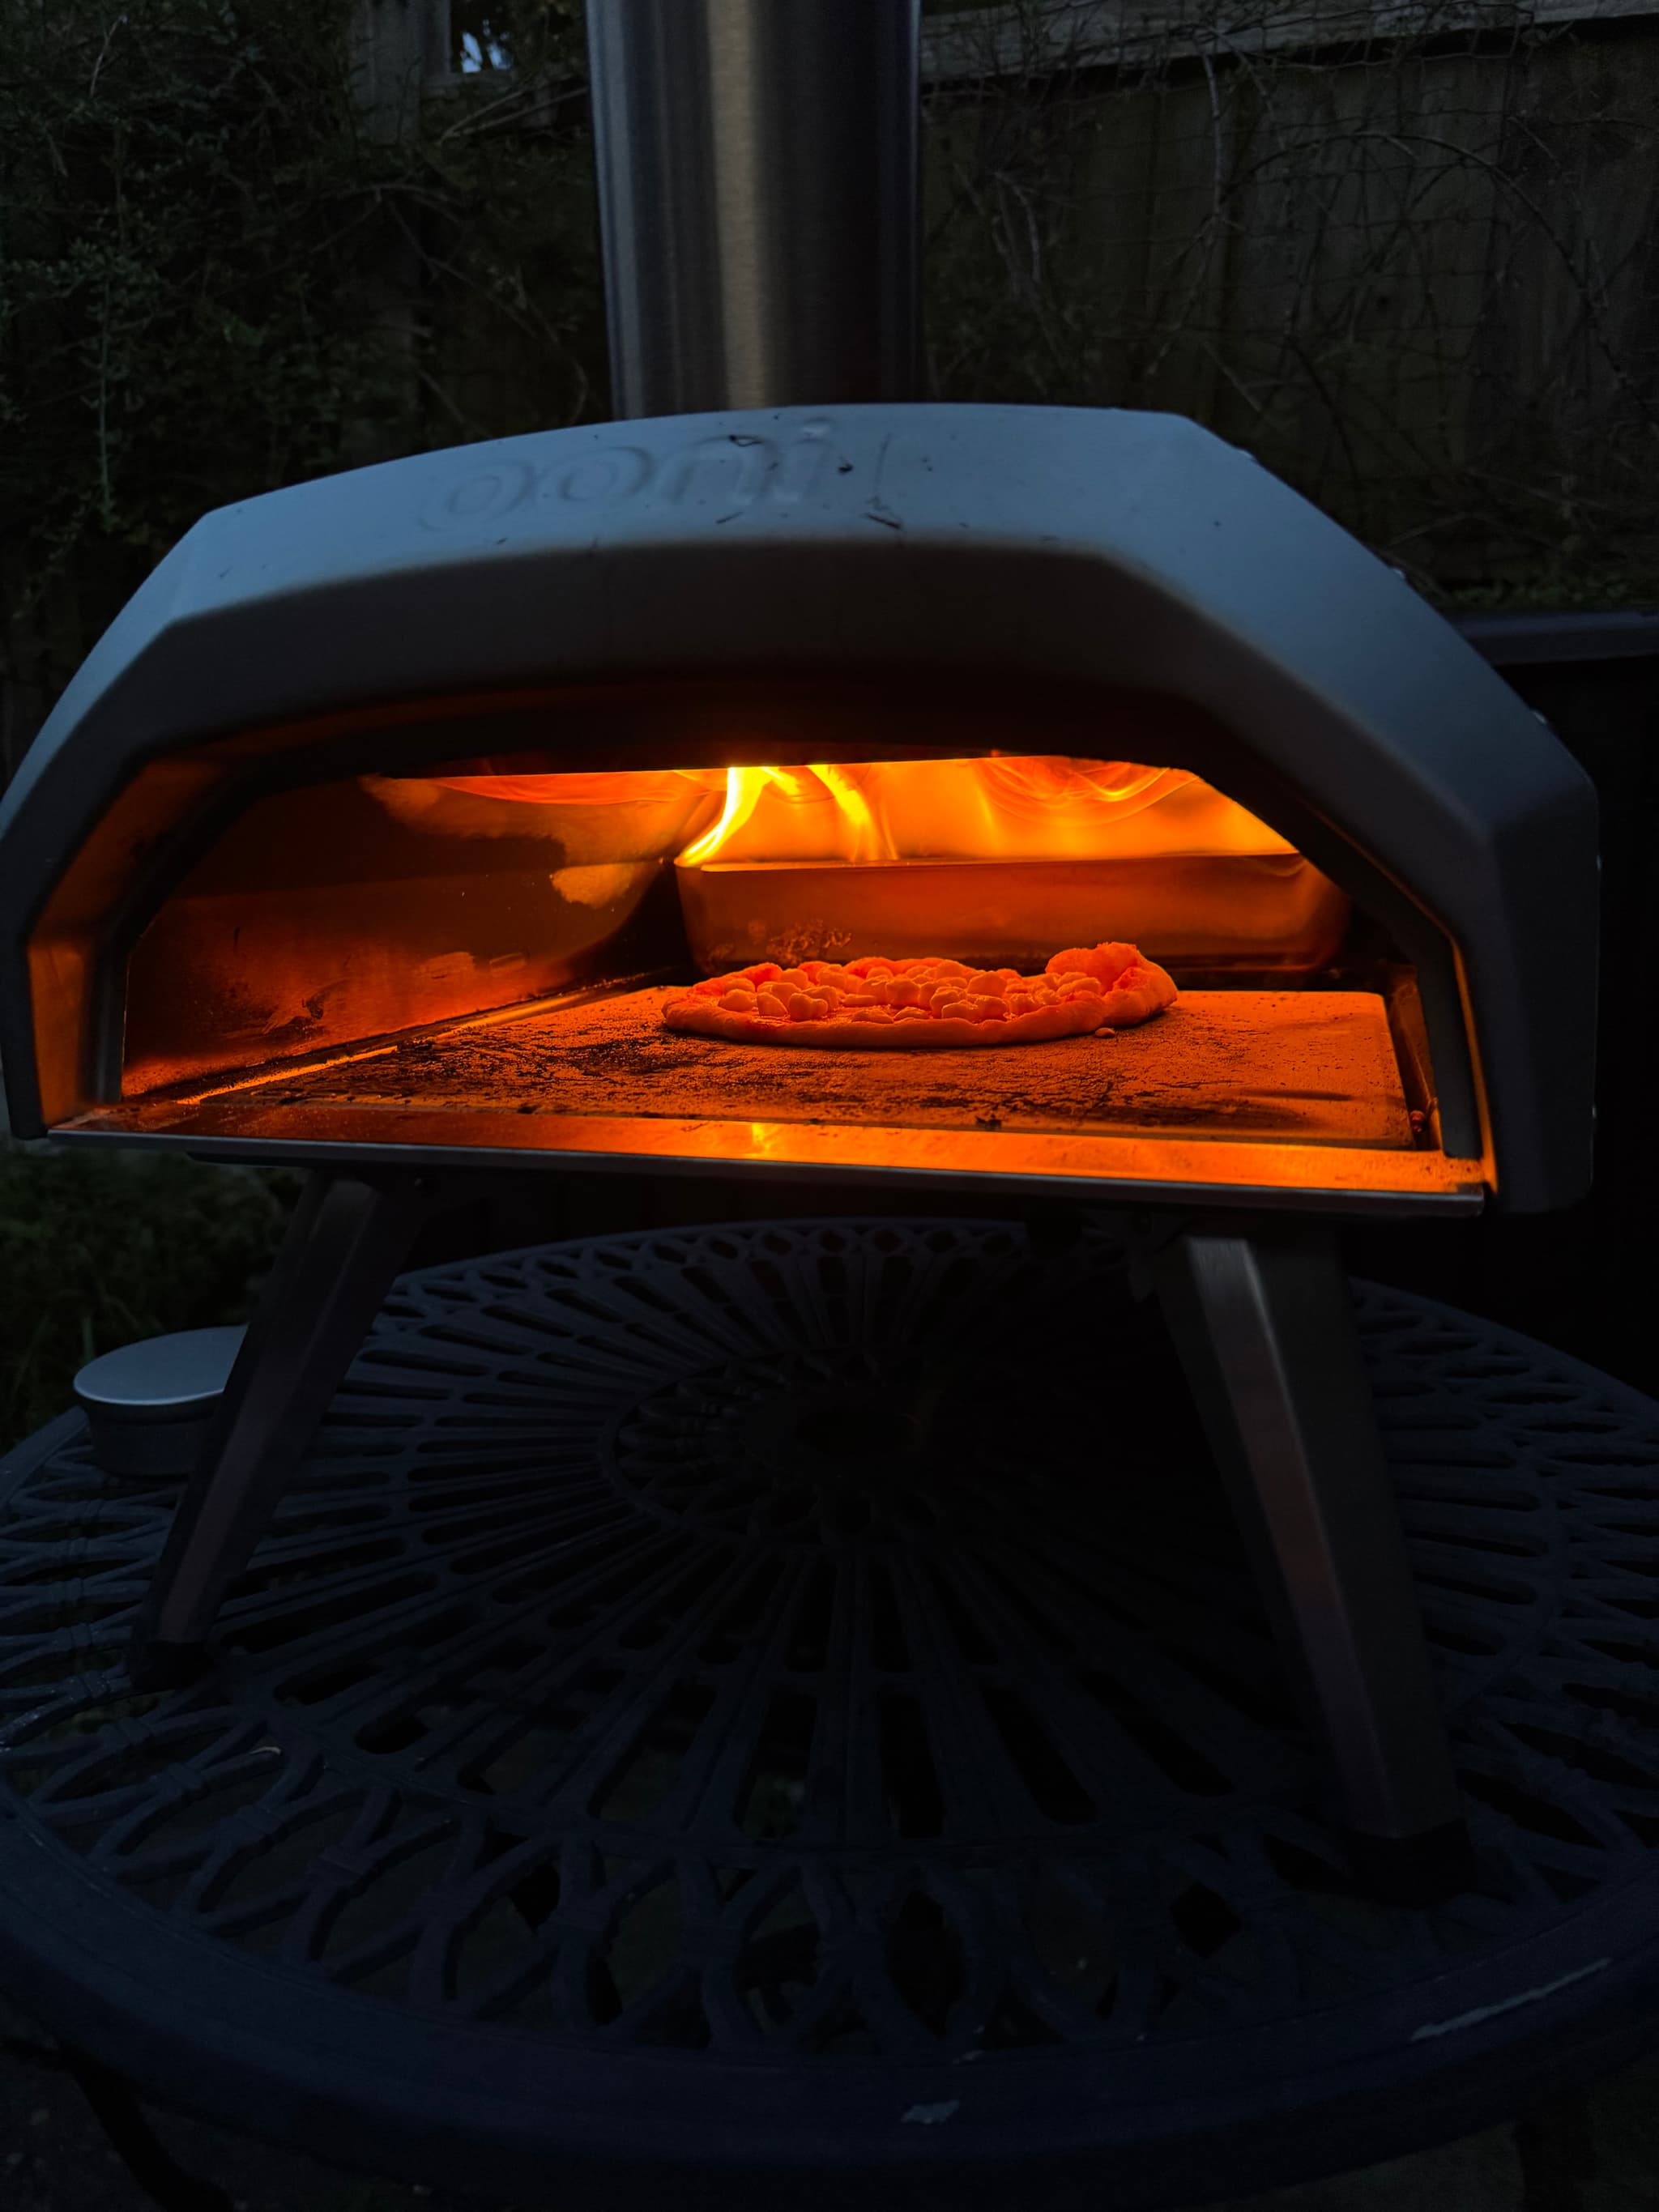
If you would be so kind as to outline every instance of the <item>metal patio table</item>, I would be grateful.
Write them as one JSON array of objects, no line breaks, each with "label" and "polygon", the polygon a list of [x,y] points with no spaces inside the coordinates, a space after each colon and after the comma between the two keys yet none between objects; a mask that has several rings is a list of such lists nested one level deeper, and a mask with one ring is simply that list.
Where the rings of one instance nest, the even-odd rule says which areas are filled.
[{"label": "metal patio table", "polygon": [[206,1675],[137,1696],[124,1672],[130,1625],[164,1540],[176,1485],[100,1472],[79,1414],[53,1423],[0,1467],[0,1983],[101,2081],[357,2168],[499,2198],[601,2204],[845,2206],[851,2188],[911,2207],[1005,2207],[1017,2185],[1057,2206],[1174,2207],[1361,2165],[1497,2121],[1607,2070],[1659,2039],[1659,1406],[1546,1347],[1418,1297],[1357,1284],[1361,1334],[1479,1861],[1472,1886],[1432,1910],[1377,1903],[1346,1861],[1326,1768],[1298,1718],[1162,1327],[1103,1236],[1042,1251],[1009,1223],[873,1218],[699,1229],[550,1245],[401,1277],[220,1623]]}]

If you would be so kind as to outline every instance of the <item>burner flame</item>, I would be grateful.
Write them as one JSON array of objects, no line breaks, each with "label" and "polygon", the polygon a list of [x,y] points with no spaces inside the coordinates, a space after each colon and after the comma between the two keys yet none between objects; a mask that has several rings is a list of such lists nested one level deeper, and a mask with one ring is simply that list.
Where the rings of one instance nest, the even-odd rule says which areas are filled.
[{"label": "burner flame", "polygon": [[779,766],[748,765],[711,770],[465,775],[433,779],[428,790],[550,809],[611,807],[629,803],[656,811],[661,825],[684,825],[670,847],[683,866],[787,862],[865,864],[921,860],[1091,860],[1159,854],[1286,855],[1295,849],[1243,808],[1186,770],[1066,757],[995,755],[982,758]]},{"label": "burner flame", "polygon": [[805,768],[738,767],[728,769],[724,809],[717,820],[679,855],[680,864],[796,861],[863,863],[915,860],[1097,859],[1151,854],[1273,854],[1293,850],[1256,818],[1187,771],[1133,763],[1041,756],[813,766]]}]

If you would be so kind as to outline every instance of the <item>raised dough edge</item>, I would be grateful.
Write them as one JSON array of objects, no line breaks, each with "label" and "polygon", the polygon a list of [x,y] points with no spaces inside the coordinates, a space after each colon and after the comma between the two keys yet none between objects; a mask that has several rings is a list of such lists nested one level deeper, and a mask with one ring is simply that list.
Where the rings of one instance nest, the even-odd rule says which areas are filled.
[{"label": "raised dough edge", "polygon": [[727,1040],[823,1049],[937,1049],[944,1048],[983,1048],[1048,1041],[1066,1036],[1083,1035],[1111,1024],[1104,1000],[1091,1000],[1088,1019],[1073,1018],[1069,1008],[1047,1008],[999,1023],[936,1018],[887,1024],[843,1019],[799,1024],[736,1013],[708,999],[697,1000],[688,994],[666,1003],[663,1011],[664,1025],[679,1033],[701,1034]]}]

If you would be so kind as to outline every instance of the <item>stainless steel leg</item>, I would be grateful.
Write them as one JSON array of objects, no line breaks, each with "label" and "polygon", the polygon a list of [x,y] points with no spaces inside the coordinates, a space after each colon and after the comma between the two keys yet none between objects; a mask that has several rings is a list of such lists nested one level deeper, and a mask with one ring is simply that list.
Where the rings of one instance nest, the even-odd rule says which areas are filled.
[{"label": "stainless steel leg", "polygon": [[1152,1255],[1151,1273],[1297,1686],[1327,1741],[1343,1794],[1357,1867],[1374,1886],[1412,1902],[1454,1890],[1468,1875],[1468,1838],[1408,1561],[1388,1476],[1334,1232],[1325,1225],[1268,1222],[1245,1226],[1232,1219],[1194,1224]]},{"label": "stainless steel leg", "polygon": [[323,1171],[313,1176],[303,1194],[204,1445],[202,1458],[180,1502],[134,1633],[128,1671],[137,1688],[171,1686],[201,1670],[205,1641],[229,1584],[246,1565],[295,1468],[360,1346],[434,1197],[428,1180],[409,1175],[373,1180]]}]

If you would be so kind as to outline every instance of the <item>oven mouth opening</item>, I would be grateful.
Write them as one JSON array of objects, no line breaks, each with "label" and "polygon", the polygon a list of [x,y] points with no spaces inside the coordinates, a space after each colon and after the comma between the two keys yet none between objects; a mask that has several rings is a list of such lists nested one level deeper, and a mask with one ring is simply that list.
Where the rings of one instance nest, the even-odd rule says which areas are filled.
[{"label": "oven mouth opening", "polygon": [[[476,755],[418,774],[371,773],[266,791],[237,815],[161,899],[127,956],[119,1087],[76,1125],[241,1149],[362,1142],[577,1153],[655,1165],[680,1161],[951,1173],[1444,1192],[1468,1188],[1473,1164],[1443,1158],[1417,975],[1382,928],[1283,836],[1188,769],[1079,757],[991,753],[803,765],[573,771]],[[1050,956],[1109,941],[1133,943],[1173,976],[1180,997],[1145,1024],[993,1048],[824,1049],[679,1034],[664,1024],[664,1003],[704,978],[763,963],[939,957],[1039,979]]]}]

